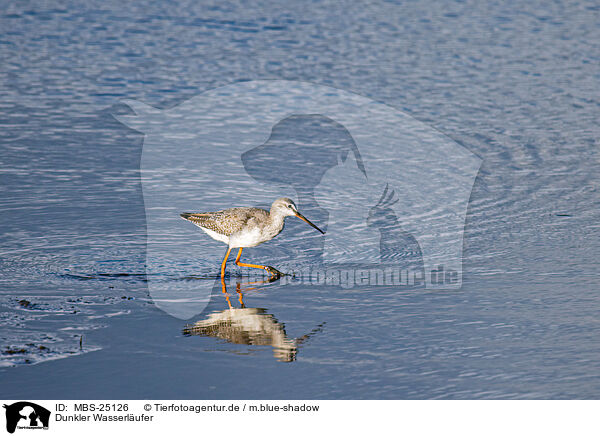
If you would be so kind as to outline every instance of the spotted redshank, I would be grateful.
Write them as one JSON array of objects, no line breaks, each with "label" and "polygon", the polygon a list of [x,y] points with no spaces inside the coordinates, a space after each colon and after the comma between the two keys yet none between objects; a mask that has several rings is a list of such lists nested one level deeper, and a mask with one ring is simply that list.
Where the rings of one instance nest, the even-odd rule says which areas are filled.
[{"label": "spotted redshank", "polygon": [[180,216],[196,225],[214,239],[226,243],[228,248],[221,266],[221,281],[224,278],[226,263],[232,249],[240,248],[235,261],[237,266],[256,268],[265,270],[275,276],[281,276],[281,272],[271,266],[267,266],[243,263],[240,260],[243,248],[256,246],[272,239],[282,231],[284,226],[284,221],[287,216],[296,216],[323,234],[324,232],[298,212],[295,202],[288,198],[279,198],[273,202],[270,212],[260,208],[244,207],[231,208],[215,212],[201,213],[182,213]]}]

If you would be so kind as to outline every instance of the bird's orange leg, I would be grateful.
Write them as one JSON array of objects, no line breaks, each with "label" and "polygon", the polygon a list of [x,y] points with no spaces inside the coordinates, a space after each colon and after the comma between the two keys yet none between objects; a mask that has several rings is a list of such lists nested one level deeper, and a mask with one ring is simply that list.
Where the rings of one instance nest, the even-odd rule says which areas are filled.
[{"label": "bird's orange leg", "polygon": [[239,298],[238,298],[241,305],[241,308],[245,308],[245,305],[243,301],[243,295],[241,290],[241,286],[239,282],[237,282],[236,285],[236,290],[239,296]]},{"label": "bird's orange leg", "polygon": [[221,278],[222,282],[224,280],[224,276],[226,265],[226,263],[231,251],[231,248],[228,248],[227,252],[222,263],[221,268]]},{"label": "bird's orange leg", "polygon": [[231,302],[230,301],[228,291],[227,293],[225,282],[223,277],[221,277],[222,291],[226,299],[230,309],[232,308]]},{"label": "bird's orange leg", "polygon": [[243,248],[239,248],[239,251],[235,261],[235,264],[242,267],[249,267],[253,268],[262,269],[268,272],[274,276],[278,276],[283,275],[281,272],[274,268],[270,266],[257,265],[253,264],[248,264],[241,262],[240,261],[241,256]]}]

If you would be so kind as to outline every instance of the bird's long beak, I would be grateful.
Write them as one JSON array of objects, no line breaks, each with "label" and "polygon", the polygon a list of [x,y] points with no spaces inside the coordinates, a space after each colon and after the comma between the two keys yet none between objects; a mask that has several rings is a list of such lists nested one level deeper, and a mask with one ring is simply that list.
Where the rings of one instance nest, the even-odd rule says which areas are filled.
[{"label": "bird's long beak", "polygon": [[295,212],[295,216],[304,221],[314,228],[320,232],[320,233],[325,234],[325,232],[324,232],[314,224],[311,222],[301,214],[299,212]]}]

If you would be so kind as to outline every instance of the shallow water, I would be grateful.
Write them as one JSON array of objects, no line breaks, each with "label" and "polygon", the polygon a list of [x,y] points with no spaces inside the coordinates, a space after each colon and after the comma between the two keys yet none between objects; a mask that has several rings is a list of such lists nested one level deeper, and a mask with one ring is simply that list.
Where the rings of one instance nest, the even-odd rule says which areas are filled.
[{"label": "shallow water", "polygon": [[[311,5],[235,4],[180,2],[168,6],[112,3],[10,5],[0,16],[1,93],[0,254],[0,376],[4,398],[597,398],[600,387],[599,205],[598,102],[599,7],[591,3],[509,5],[491,1]],[[167,266],[174,274],[163,279],[183,284],[191,293],[205,279],[214,285],[206,310],[186,321],[160,311],[149,293],[146,272],[146,216],[139,173],[143,136],[117,121],[112,114],[132,114],[120,100],[131,99],[169,110],[209,89],[241,81],[264,79],[300,80],[340,88],[398,108],[458,142],[483,160],[469,201],[463,249],[463,284],[460,290],[365,286],[358,289],[300,284],[283,280],[243,290],[244,321],[222,321],[202,335],[189,334],[189,325],[225,312],[229,305],[213,275],[218,267],[201,253],[180,264]],[[295,264],[285,261],[281,267],[310,266],[314,261],[303,237],[318,245],[318,234],[303,223],[290,221],[279,238],[244,254],[247,261],[299,258]],[[235,282],[244,278],[233,276],[227,282],[231,305],[240,309]],[[183,226],[179,237],[203,241],[205,235]],[[235,186],[210,199],[227,207]],[[306,216],[317,222],[322,218],[318,209],[307,207]]]}]

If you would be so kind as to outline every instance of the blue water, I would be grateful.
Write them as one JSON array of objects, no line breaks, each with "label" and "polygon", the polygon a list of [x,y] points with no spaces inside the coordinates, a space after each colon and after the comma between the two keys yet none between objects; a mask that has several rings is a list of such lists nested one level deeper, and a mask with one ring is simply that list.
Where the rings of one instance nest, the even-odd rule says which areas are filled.
[{"label": "blue water", "polygon": [[[600,390],[600,213],[599,170],[600,8],[593,2],[397,2],[349,3],[204,2],[130,3],[105,1],[81,3],[24,2],[5,6],[0,14],[0,330],[0,379],[3,398],[398,398],[597,398]],[[276,346],[261,336],[242,339],[185,334],[186,325],[226,311],[228,305],[217,284],[205,313],[185,322],[158,309],[149,295],[145,274],[146,220],[139,173],[143,136],[112,117],[132,112],[121,100],[138,100],[161,109],[169,109],[209,89],[242,81],[264,79],[298,80],[344,89],[393,106],[452,138],[483,160],[469,202],[463,250],[463,287],[459,290],[368,287],[350,290],[272,282],[244,292],[245,312],[263,321],[286,346]],[[310,231],[303,223],[289,224],[284,232]],[[235,289],[229,289],[232,305],[240,306]]]}]

